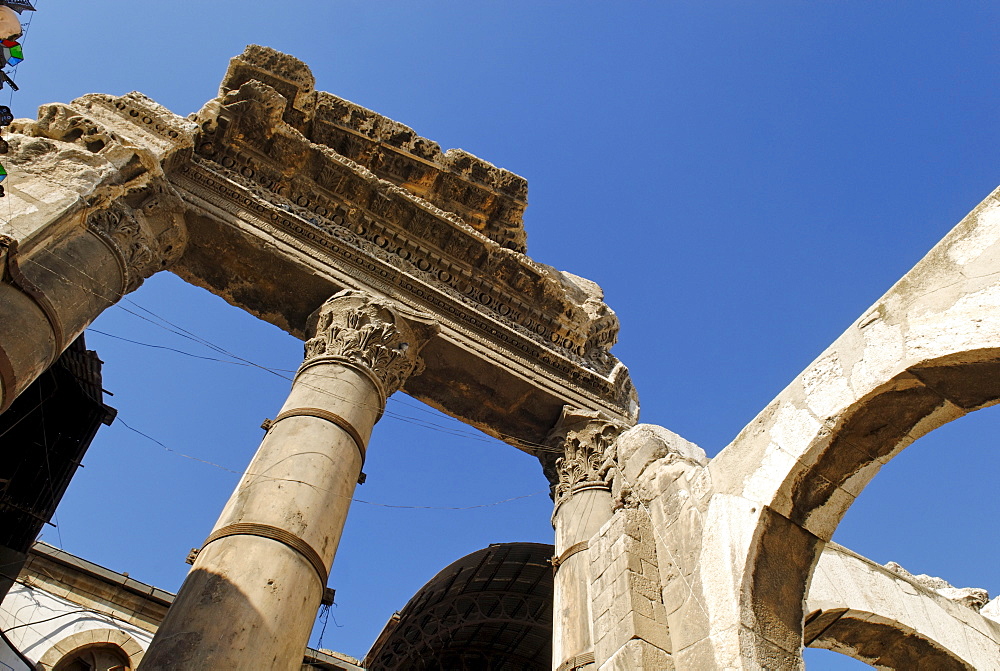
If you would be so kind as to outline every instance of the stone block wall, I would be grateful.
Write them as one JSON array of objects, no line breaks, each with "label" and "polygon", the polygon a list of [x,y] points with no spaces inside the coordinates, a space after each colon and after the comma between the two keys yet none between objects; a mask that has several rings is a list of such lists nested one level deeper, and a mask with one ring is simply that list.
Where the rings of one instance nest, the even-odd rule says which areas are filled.
[{"label": "stone block wall", "polygon": [[673,669],[666,614],[662,600],[655,540],[651,523],[644,511],[626,508],[618,511],[590,542],[591,593],[593,598],[595,661],[600,671],[645,671]]}]

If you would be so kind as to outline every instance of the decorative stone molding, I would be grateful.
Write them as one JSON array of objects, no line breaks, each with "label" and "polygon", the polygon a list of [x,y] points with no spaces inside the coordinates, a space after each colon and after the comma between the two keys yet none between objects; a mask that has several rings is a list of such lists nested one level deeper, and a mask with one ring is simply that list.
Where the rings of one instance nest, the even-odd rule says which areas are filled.
[{"label": "decorative stone molding", "polygon": [[[92,213],[86,219],[86,227],[108,245],[118,259],[123,278],[123,295],[137,289],[147,277],[167,266],[182,254],[186,237],[179,200],[162,187],[147,189],[141,192],[142,202],[135,210],[120,199],[110,206]],[[153,226],[153,220],[164,216],[169,219],[159,226]],[[153,233],[158,227],[160,236]]]},{"label": "decorative stone molding", "polygon": [[610,419],[598,411],[586,410],[565,406],[562,415],[546,441],[546,446],[562,448],[564,456],[555,460],[554,473],[557,479],[553,489],[554,502],[557,508],[567,498],[575,492],[585,489],[599,488],[611,490],[608,478],[613,462],[612,446],[620,433],[627,428],[624,424]]},{"label": "decorative stone molding", "polygon": [[910,580],[949,599],[978,612],[991,600],[986,589],[979,588],[956,588],[942,578],[930,576],[925,574],[912,574],[898,563],[891,561],[884,565],[885,568],[902,577]]},{"label": "decorative stone molding", "polygon": [[87,219],[87,228],[103,240],[115,254],[119,262],[123,278],[123,294],[138,288],[146,277],[152,273],[157,261],[152,242],[142,229],[131,208],[117,202],[109,208],[92,213]]},{"label": "decorative stone molding", "polygon": [[50,648],[38,661],[38,668],[43,671],[50,671],[62,660],[79,651],[89,648],[110,648],[128,657],[132,669],[136,668],[144,655],[145,651],[140,643],[123,630],[103,627],[86,629],[70,635],[62,639]]},{"label": "decorative stone molding", "polygon": [[553,370],[563,382],[605,402],[608,411],[633,418],[638,404],[626,370],[609,351],[617,338],[618,321],[595,283],[535,262],[526,256],[521,214],[527,201],[524,179],[459,150],[446,152],[403,125],[313,88],[314,81],[307,67],[295,58],[253,45],[232,61],[218,97],[197,113],[200,132],[195,141],[193,161],[180,167],[184,188],[247,221],[244,210],[298,239],[335,257],[338,265],[358,265],[355,276],[382,293],[450,318],[475,323],[474,339],[499,340],[499,345]]},{"label": "decorative stone molding", "polygon": [[411,128],[329,93],[314,90],[315,80],[308,67],[297,59],[265,47],[249,45],[242,55],[233,58],[221,86],[224,95],[235,92],[248,83],[258,82],[280,94],[281,105],[271,108],[274,116],[303,133],[313,142],[324,145],[386,180],[395,183],[440,208],[457,215],[466,223],[505,248],[524,252],[526,240],[522,219],[527,202],[527,183],[525,179],[459,149],[443,151],[436,142],[420,136]]},{"label": "decorative stone molding", "polygon": [[648,504],[654,499],[664,494],[663,486],[668,486],[672,493],[667,495],[686,500],[701,493],[698,484],[709,475],[703,471],[709,462],[704,449],[663,427],[649,424],[638,424],[624,432],[618,437],[614,448],[615,472],[613,486],[613,509],[632,508]]},{"label": "decorative stone molding", "polygon": [[333,359],[360,369],[373,379],[383,401],[402,386],[408,377],[421,369],[422,363],[418,355],[424,344],[437,330],[437,324],[430,316],[406,310],[394,302],[376,297],[361,291],[345,290],[328,299],[316,314],[315,336],[306,341],[304,368],[322,359]]}]

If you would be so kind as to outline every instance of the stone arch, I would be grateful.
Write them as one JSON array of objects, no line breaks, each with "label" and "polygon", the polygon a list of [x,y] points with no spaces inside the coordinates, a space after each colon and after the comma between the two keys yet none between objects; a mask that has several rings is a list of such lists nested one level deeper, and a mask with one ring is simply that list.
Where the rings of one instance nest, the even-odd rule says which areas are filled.
[{"label": "stone arch", "polygon": [[823,551],[813,575],[806,601],[804,642],[807,646],[825,648],[854,658],[878,668],[908,670],[969,670],[995,667],[997,646],[1000,641],[1000,624],[983,617],[967,604],[947,597],[923,584],[917,579],[876,563],[834,543],[829,543]]},{"label": "stone arch", "polygon": [[86,648],[97,647],[113,647],[118,649],[128,658],[131,669],[136,669],[144,654],[145,650],[139,642],[121,629],[101,628],[94,628],[72,634],[60,640],[49,648],[39,660],[38,665],[40,671],[51,671],[62,660],[68,656]]},{"label": "stone arch", "polygon": [[1000,349],[985,348],[925,361],[898,374],[843,411],[837,424],[822,427],[803,454],[793,462],[772,502],[761,511],[761,521],[756,530],[743,579],[742,594],[756,634],[743,640],[767,636],[764,648],[774,644],[786,650],[799,645],[805,613],[801,603],[825,543],[829,541],[845,512],[879,469],[919,437],[974,410],[995,404],[1000,398]]},{"label": "stone arch", "polygon": [[816,562],[847,509],[880,468],[920,436],[967,413],[1000,402],[1000,205],[995,192],[969,215],[785,390],[712,462],[711,471],[718,492],[730,495],[712,501],[718,513],[744,529],[738,543],[744,553],[734,568],[736,609],[726,621],[743,664],[795,668],[801,665],[803,602]]},{"label": "stone arch", "polygon": [[820,619],[827,616],[834,620],[821,634],[811,640],[807,639],[809,646],[827,649],[861,661],[880,669],[894,669],[912,671],[974,671],[975,667],[968,665],[952,652],[938,645],[935,641],[895,620],[885,620],[872,613],[847,609],[836,609],[832,611],[815,611],[805,618],[808,626],[811,618]]}]

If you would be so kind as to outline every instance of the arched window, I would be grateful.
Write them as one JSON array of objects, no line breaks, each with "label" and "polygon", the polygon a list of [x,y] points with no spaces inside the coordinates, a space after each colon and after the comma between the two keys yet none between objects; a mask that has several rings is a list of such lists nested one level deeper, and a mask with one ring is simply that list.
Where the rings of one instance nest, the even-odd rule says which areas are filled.
[{"label": "arched window", "polygon": [[56,664],[52,671],[131,671],[129,657],[121,648],[113,644],[99,644],[77,649],[67,655]]}]

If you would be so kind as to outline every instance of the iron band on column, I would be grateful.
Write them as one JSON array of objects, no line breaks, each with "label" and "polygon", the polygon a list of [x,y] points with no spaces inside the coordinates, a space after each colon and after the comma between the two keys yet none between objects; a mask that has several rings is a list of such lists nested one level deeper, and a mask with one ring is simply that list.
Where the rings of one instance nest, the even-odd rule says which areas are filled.
[{"label": "iron band on column", "polygon": [[556,572],[561,565],[571,557],[578,553],[589,549],[589,541],[581,541],[567,548],[561,555],[552,557],[550,561],[553,567],[553,572]]},{"label": "iron band on column", "polygon": [[244,535],[256,536],[273,540],[286,546],[303,556],[312,566],[316,572],[321,584],[325,588],[329,576],[328,571],[320,555],[307,543],[302,539],[286,530],[273,526],[254,523],[234,523],[221,528],[211,533],[202,546],[202,550],[214,541],[231,536]]},{"label": "iron band on column", "polygon": [[311,359],[302,364],[296,373],[296,379],[305,371],[315,366],[333,363],[341,365],[361,373],[373,384],[378,396],[378,419],[380,419],[386,406],[388,395],[382,380],[366,365],[362,365],[349,358],[335,355],[323,355]]},{"label": "iron band on column", "polygon": [[346,419],[337,414],[318,408],[297,408],[280,413],[275,419],[269,422],[268,431],[276,424],[282,420],[293,417],[313,417],[327,421],[337,426],[342,429],[352,438],[358,449],[363,465],[366,455],[366,447],[363,438],[356,428],[349,423]]}]

